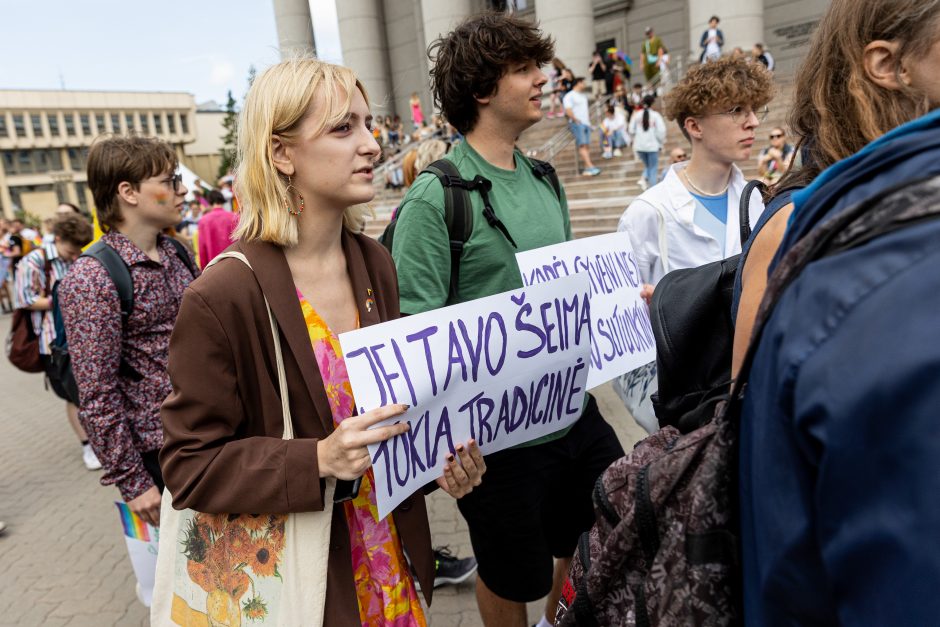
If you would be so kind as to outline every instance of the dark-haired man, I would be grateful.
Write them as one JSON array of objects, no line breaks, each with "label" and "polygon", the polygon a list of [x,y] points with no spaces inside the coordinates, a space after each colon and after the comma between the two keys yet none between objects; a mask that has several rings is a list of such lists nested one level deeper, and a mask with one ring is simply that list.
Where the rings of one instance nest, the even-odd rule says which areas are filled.
[{"label": "dark-haired man", "polygon": [[94,258],[80,257],[60,285],[61,306],[75,378],[80,394],[79,418],[104,469],[102,484],[116,484],[130,509],[150,524],[158,525],[163,484],[157,457],[164,438],[158,410],[172,388],[166,371],[170,338],[184,289],[193,278],[193,260],[183,261],[183,252],[160,232],[179,223],[180,211],[187,190],[176,171],[179,163],[174,149],[164,141],[142,137],[114,137],[93,144],[87,160],[88,184],[93,194],[103,234],[101,241],[115,250],[129,270],[133,285],[134,307],[124,321],[117,287],[103,264]]},{"label": "dark-haired man", "polygon": [[[423,174],[416,179],[399,210],[392,253],[398,267],[402,312],[411,314],[523,287],[514,253],[571,240],[570,218],[563,189],[557,195],[550,181],[535,174],[532,163],[514,146],[517,136],[542,118],[541,97],[547,78],[540,68],[553,58],[553,42],[527,21],[504,14],[487,14],[469,19],[430,46],[436,58],[432,72],[435,100],[447,119],[466,138],[447,155],[464,180],[484,176],[493,185],[487,194],[503,231],[482,218],[483,201],[479,192],[472,192],[473,228],[461,255],[456,291],[451,292],[451,250],[444,218],[444,189],[435,175]],[[483,621],[487,626],[520,627],[527,625],[525,604],[548,595],[545,616],[553,616],[562,581],[579,536],[593,524],[591,489],[599,473],[623,453],[615,434],[598,411],[595,399],[587,398],[582,416],[572,427],[527,444],[487,456],[487,474],[481,486],[457,504],[469,527],[472,544],[478,561],[477,600]],[[540,626],[550,624],[544,615]]]}]

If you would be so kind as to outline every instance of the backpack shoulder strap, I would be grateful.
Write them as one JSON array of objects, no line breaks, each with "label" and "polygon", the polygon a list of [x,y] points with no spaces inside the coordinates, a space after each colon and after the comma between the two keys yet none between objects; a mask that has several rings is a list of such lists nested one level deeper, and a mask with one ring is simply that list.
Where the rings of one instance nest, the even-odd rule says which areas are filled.
[{"label": "backpack shoulder strap", "polygon": [[538,179],[547,179],[560,202],[561,199],[561,189],[559,179],[556,170],[550,163],[529,157],[527,159],[531,162],[533,172]]},{"label": "backpack shoulder strap", "polygon": [[460,262],[464,246],[472,231],[473,223],[472,207],[467,184],[454,164],[449,159],[440,159],[427,166],[423,171],[433,173],[442,184],[444,191],[444,217],[448,232],[451,255],[451,273],[449,291],[450,296],[456,295],[457,291]]},{"label": "backpack shoulder strap", "polygon": [[759,189],[762,194],[766,192],[767,188],[766,184],[762,181],[758,180],[752,180],[746,184],[742,192],[739,203],[739,217],[740,243],[742,248],[751,235],[750,218],[749,211],[750,197],[755,189]]},{"label": "backpack shoulder strap", "polygon": [[125,326],[134,306],[134,298],[133,283],[129,268],[116,250],[102,240],[100,240],[83,252],[82,256],[95,258],[107,271],[117,290],[120,302],[122,326]]},{"label": "backpack shoulder strap", "polygon": [[738,377],[732,384],[731,405],[738,405],[733,410],[720,412],[734,421],[740,418],[740,404],[761,336],[775,306],[785,290],[811,262],[863,245],[875,238],[918,223],[940,218],[940,177],[930,176],[902,182],[848,208],[817,226],[789,249],[769,277],[765,293],[758,310],[748,348],[742,361]]},{"label": "backpack shoulder strap", "polygon": [[185,265],[194,278],[196,275],[196,270],[192,258],[184,245],[173,237],[167,235],[166,238],[174,247],[177,256]]}]

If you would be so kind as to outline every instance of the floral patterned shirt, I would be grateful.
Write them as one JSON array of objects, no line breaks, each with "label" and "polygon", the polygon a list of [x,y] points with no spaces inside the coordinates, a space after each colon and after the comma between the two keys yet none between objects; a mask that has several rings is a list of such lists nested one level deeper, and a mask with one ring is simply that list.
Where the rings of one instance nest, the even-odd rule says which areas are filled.
[{"label": "floral patterned shirt", "polygon": [[[353,569],[362,627],[426,627],[426,622],[395,524],[391,515],[379,521],[374,490],[374,478],[371,468],[363,477],[358,497],[343,503],[349,528]],[[354,414],[355,403],[339,341],[309,303],[298,291],[303,314],[313,346],[316,359],[329,401],[335,425]]]},{"label": "floral patterned shirt", "polygon": [[[72,266],[59,288],[60,307],[67,335],[73,370],[80,395],[79,418],[89,436],[91,446],[104,468],[101,484],[116,484],[125,501],[130,501],[154,486],[141,460],[141,453],[157,450],[163,445],[163,432],[159,412],[162,403],[171,390],[167,367],[170,336],[178,313],[184,289],[194,278],[166,237],[160,235],[158,240],[159,262],[154,261],[122,234],[112,230],[101,239],[115,249],[129,266],[134,286],[134,307],[123,333],[118,291],[104,266],[93,258],[81,257]],[[140,375],[139,379],[121,368],[122,360]]]}]

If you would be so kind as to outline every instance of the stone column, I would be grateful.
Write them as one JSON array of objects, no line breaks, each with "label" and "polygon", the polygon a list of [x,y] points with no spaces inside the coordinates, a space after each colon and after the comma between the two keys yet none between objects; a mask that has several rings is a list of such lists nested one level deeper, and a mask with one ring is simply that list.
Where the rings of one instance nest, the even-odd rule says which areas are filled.
[{"label": "stone column", "polygon": [[728,54],[738,45],[749,55],[754,43],[764,42],[764,0],[725,0],[720,3],[720,8],[716,10],[716,3],[712,0],[689,0],[689,24],[690,48],[696,61],[701,52],[700,43],[701,35],[708,27],[708,19],[716,14],[720,19],[719,28],[724,36],[723,54]]},{"label": "stone column", "polygon": [[[427,56],[428,47],[441,36],[450,32],[465,18],[474,13],[473,0],[450,0],[445,2],[440,0],[420,0],[420,9],[421,25],[423,32],[423,47],[421,51],[421,64],[422,72],[427,75],[432,66]],[[433,100],[426,78],[422,83],[423,89],[418,90],[426,120],[431,124],[431,113],[433,109]]]},{"label": "stone column", "polygon": [[461,21],[473,13],[473,0],[450,0],[446,2],[439,0],[421,0],[421,11],[424,29],[425,43],[425,52],[430,44],[440,36],[449,32]]},{"label": "stone column", "polygon": [[596,47],[592,0],[538,0],[535,5],[536,15],[542,31],[553,36],[555,40],[555,53],[576,76],[583,76],[590,81],[587,71],[591,60],[592,54]]},{"label": "stone column", "polygon": [[390,77],[383,5],[381,0],[344,0],[336,3],[339,32],[344,64],[354,70],[359,79],[367,89],[374,114],[384,114],[392,112]]},{"label": "stone column", "polygon": [[273,0],[277,33],[282,58],[287,58],[290,54],[299,52],[315,54],[315,46],[312,20],[308,0]]}]

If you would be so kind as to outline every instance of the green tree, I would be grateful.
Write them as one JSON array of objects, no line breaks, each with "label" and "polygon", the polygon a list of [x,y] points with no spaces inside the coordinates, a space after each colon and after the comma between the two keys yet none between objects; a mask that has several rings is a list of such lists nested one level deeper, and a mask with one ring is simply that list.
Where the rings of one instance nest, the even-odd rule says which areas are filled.
[{"label": "green tree", "polygon": [[231,90],[229,90],[225,110],[226,114],[223,123],[225,134],[223,137],[223,145],[220,152],[221,158],[218,174],[220,178],[226,175],[234,168],[236,156],[237,134],[237,123],[236,102],[232,94]]}]

